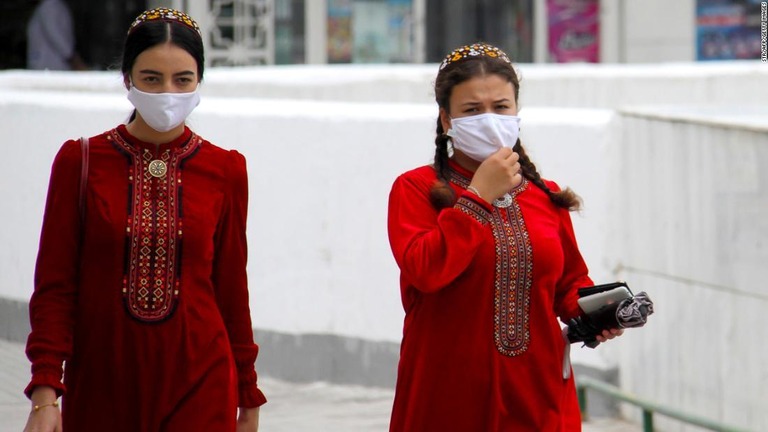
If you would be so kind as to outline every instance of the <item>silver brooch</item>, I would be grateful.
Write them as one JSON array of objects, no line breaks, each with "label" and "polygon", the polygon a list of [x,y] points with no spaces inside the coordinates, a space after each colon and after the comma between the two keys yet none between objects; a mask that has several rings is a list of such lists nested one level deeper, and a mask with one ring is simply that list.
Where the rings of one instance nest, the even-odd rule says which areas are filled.
[{"label": "silver brooch", "polygon": [[494,200],[492,204],[496,207],[499,208],[506,208],[512,205],[513,200],[512,196],[508,193],[505,193],[502,197],[495,199]]}]

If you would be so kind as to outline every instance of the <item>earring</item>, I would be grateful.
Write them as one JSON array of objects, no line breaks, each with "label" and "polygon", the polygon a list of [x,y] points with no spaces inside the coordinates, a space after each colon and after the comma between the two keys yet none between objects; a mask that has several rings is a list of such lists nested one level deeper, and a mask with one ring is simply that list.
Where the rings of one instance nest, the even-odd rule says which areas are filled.
[{"label": "earring", "polygon": [[447,154],[449,158],[452,158],[454,154],[454,145],[453,147],[452,139],[448,138],[446,144]]}]

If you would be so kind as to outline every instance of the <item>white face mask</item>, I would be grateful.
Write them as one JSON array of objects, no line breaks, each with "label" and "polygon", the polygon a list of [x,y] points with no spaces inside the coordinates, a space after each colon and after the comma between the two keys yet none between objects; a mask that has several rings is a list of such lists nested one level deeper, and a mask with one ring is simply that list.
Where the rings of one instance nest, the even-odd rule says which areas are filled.
[{"label": "white face mask", "polygon": [[451,127],[446,134],[451,138],[454,148],[460,151],[476,161],[481,162],[503,147],[513,147],[519,138],[519,126],[520,118],[517,116],[489,113],[469,116],[451,119]]},{"label": "white face mask", "polygon": [[128,95],[128,99],[133,105],[147,124],[155,130],[161,132],[167,132],[183,123],[188,116],[200,102],[200,97],[197,88],[194,91],[185,93],[148,93],[138,90],[135,86],[131,86]]}]

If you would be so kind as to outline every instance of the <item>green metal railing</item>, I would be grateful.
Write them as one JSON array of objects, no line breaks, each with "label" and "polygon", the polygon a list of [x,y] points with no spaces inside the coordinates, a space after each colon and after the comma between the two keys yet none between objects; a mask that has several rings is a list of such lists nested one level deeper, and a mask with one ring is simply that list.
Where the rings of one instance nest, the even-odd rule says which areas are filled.
[{"label": "green metal railing", "polygon": [[653,418],[654,412],[669,417],[685,423],[701,427],[709,430],[721,432],[750,432],[745,429],[738,428],[726,425],[701,417],[638,398],[638,397],[622,391],[617,387],[585,376],[577,377],[577,393],[582,414],[586,419],[587,407],[587,390],[593,390],[604,394],[610,397],[642,408],[643,428],[643,432],[654,432]]}]

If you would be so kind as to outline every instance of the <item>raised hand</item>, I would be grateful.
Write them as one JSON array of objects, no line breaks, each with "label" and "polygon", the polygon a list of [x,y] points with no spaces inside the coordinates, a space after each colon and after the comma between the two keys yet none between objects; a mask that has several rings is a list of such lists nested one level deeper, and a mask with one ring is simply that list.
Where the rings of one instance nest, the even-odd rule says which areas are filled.
[{"label": "raised hand", "polygon": [[493,154],[480,164],[475,173],[470,185],[479,193],[480,197],[488,202],[495,200],[519,185],[522,181],[521,167],[519,161],[519,155],[508,147],[503,147]]}]

